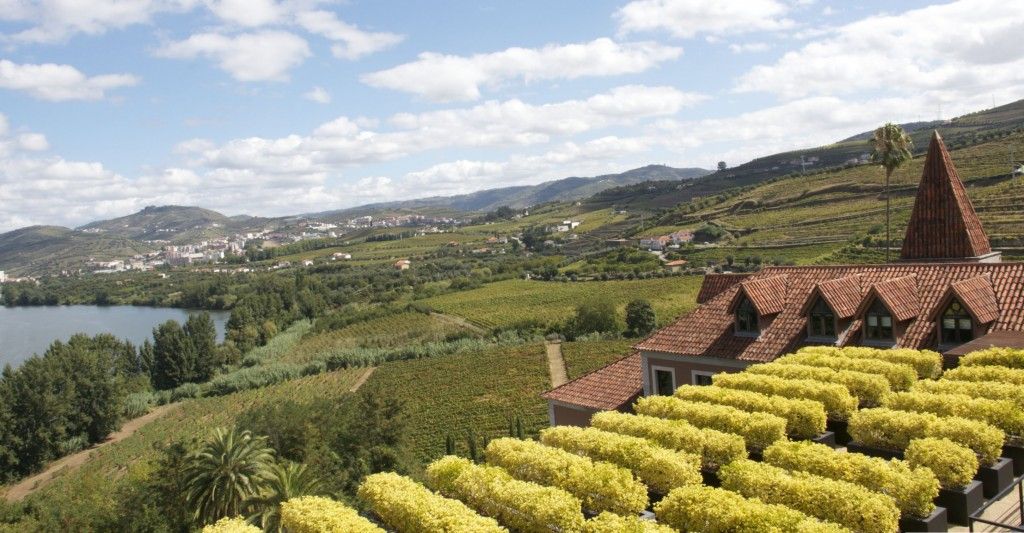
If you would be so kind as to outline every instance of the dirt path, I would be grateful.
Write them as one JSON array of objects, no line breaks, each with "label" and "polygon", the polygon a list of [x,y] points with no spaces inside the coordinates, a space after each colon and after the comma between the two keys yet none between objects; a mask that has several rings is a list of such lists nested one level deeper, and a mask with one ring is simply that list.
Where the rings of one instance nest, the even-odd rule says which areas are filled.
[{"label": "dirt path", "polygon": [[349,392],[353,393],[356,392],[365,384],[376,369],[376,367],[370,367],[363,373],[351,387]]},{"label": "dirt path", "polygon": [[173,409],[179,407],[180,403],[162,405],[144,415],[131,420],[125,423],[120,430],[112,434],[104,441],[89,448],[60,459],[52,463],[43,471],[9,487],[4,495],[5,499],[10,502],[20,501],[34,492],[44,487],[58,477],[75,470],[85,463],[89,458],[93,451],[125,439],[147,424],[165,415]]},{"label": "dirt path", "polygon": [[488,333],[488,331],[470,322],[463,317],[436,312],[432,312],[430,315],[441,321],[456,325],[473,331],[477,333],[484,334]]},{"label": "dirt path", "polygon": [[546,342],[546,352],[549,368],[549,372],[553,388],[560,386],[568,381],[568,377],[566,368],[562,353],[560,342]]}]

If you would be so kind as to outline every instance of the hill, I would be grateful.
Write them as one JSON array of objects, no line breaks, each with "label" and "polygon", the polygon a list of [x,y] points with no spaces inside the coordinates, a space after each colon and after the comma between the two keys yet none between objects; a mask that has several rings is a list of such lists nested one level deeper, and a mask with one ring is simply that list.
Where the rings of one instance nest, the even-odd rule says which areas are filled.
[{"label": "hill", "polygon": [[4,270],[13,275],[33,275],[46,272],[55,273],[67,269],[77,269],[83,267],[82,262],[90,257],[99,260],[121,258],[153,250],[153,246],[125,237],[87,233],[58,226],[32,226],[0,234],[0,270]]},{"label": "hill", "polygon": [[113,219],[94,222],[75,228],[80,231],[95,233],[143,241],[193,242],[204,237],[215,237],[227,235],[250,228],[261,226],[267,219],[245,216],[228,217],[215,211],[198,207],[168,205],[170,206],[149,206],[136,213]]}]

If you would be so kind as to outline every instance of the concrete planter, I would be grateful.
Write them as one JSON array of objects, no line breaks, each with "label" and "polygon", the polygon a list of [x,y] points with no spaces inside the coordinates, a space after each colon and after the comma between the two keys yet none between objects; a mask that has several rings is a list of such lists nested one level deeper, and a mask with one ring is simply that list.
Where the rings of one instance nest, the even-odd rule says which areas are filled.
[{"label": "concrete planter", "polygon": [[1007,458],[1001,457],[996,463],[990,466],[982,466],[978,472],[974,479],[981,482],[983,486],[983,493],[985,498],[994,498],[998,493],[1012,484],[1014,476],[1013,470],[1014,462]]},{"label": "concrete planter", "polygon": [[836,436],[835,432],[830,431],[826,431],[814,438],[810,439],[813,442],[827,445],[833,448],[841,447],[837,443]]},{"label": "concrete planter", "polygon": [[836,443],[841,446],[843,446],[850,442],[852,439],[848,432],[848,421],[838,421],[829,419],[827,422],[826,429],[835,434]]},{"label": "concrete planter", "polygon": [[1011,459],[1013,462],[1013,474],[1015,477],[1024,475],[1024,447],[1019,444],[1005,444],[1003,447],[1002,456]]},{"label": "concrete planter", "polygon": [[970,515],[979,510],[984,503],[983,487],[979,481],[973,481],[961,489],[940,489],[939,495],[935,501],[936,505],[946,508],[948,522],[966,526]]},{"label": "concrete planter", "polygon": [[872,447],[852,442],[848,442],[846,446],[847,451],[853,453],[859,453],[865,455],[887,459],[903,459],[904,455],[902,451],[897,451]]},{"label": "concrete planter", "polygon": [[947,510],[943,507],[937,506],[933,512],[927,517],[922,518],[912,517],[902,517],[899,522],[900,531],[905,532],[944,532],[948,530]]}]

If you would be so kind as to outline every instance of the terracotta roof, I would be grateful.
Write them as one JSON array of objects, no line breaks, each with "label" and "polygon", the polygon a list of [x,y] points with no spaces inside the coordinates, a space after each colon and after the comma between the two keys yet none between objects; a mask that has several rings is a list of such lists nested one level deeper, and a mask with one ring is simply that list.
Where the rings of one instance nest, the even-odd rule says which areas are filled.
[{"label": "terracotta roof", "polygon": [[750,274],[721,273],[723,274],[709,274],[704,277],[701,287],[696,300],[698,304],[705,303],[734,285],[741,282],[747,278]]},{"label": "terracotta roof", "polygon": [[857,310],[856,316],[863,316],[869,306],[874,302],[875,298],[881,299],[896,321],[901,322],[918,316],[921,307],[918,295],[918,289],[916,281],[916,273],[905,276],[887,279],[871,285]]},{"label": "terracotta roof", "polygon": [[[981,275],[951,284],[950,291],[968,310],[979,324],[988,324],[999,317],[999,309],[994,290],[988,275]],[[936,310],[935,316],[942,312],[941,308]]]},{"label": "terracotta roof", "polygon": [[986,255],[992,251],[988,239],[976,214],[950,156],[939,134],[934,132],[926,158],[917,196],[900,255],[903,260],[948,259],[976,257]]},{"label": "terracotta roof", "polygon": [[776,314],[782,311],[785,305],[787,282],[787,276],[783,274],[769,277],[758,277],[749,279],[740,283],[741,287],[731,302],[730,311],[734,311],[736,306],[740,300],[740,295],[744,295],[749,298],[760,315],[765,316]]},{"label": "terracotta roof", "polygon": [[673,266],[681,266],[686,265],[689,261],[680,259],[681,260],[676,260],[665,263],[664,266],[672,267]]},{"label": "terracotta roof", "polygon": [[598,410],[614,410],[631,404],[639,395],[642,389],[641,366],[641,357],[639,353],[634,353],[599,369],[589,373],[542,394],[543,398]]},{"label": "terracotta roof", "polygon": [[1002,347],[1020,349],[1024,349],[1024,332],[1016,331],[997,331],[982,336],[945,352],[946,355],[962,356],[975,351],[986,349],[992,347]]},{"label": "terracotta roof", "polygon": [[805,314],[815,302],[817,297],[823,298],[839,319],[846,319],[855,315],[862,300],[862,292],[860,278],[857,274],[830,280],[817,284],[806,301],[802,310]]},{"label": "terracotta roof", "polygon": [[[803,307],[812,291],[822,283],[857,275],[863,287],[875,287],[879,295],[887,295],[902,317],[914,311],[907,290],[911,285],[908,277],[913,276],[918,310],[908,319],[906,332],[896,343],[898,347],[919,348],[933,348],[936,343],[935,322],[930,319],[935,308],[943,304],[943,297],[954,283],[985,275],[989,276],[998,308],[998,317],[992,323],[990,331],[1004,330],[1024,331],[1024,263],[897,263],[886,265],[819,266],[803,267],[768,267],[749,277],[748,282],[786,274],[787,286],[783,309],[762,331],[758,338],[742,337],[734,334],[734,317],[728,308],[740,289],[738,285],[732,286],[696,309],[637,344],[637,350],[699,356],[707,356],[750,361],[769,361],[805,343],[807,322]],[[854,317],[847,335],[841,337],[839,345],[858,343],[861,319]]]}]

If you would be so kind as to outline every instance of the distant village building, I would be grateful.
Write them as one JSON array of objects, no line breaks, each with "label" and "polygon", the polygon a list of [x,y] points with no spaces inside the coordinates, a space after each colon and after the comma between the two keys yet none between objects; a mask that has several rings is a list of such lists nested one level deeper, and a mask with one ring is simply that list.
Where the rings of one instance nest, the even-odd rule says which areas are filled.
[{"label": "distant village building", "polygon": [[407,259],[403,259],[396,261],[393,266],[397,270],[403,271],[410,269],[411,265],[411,261]]},{"label": "distant village building", "polygon": [[686,267],[688,263],[686,260],[679,259],[681,260],[676,260],[670,261],[664,264],[665,268],[673,272],[677,272]]},{"label": "distant village building", "polygon": [[332,261],[343,260],[351,260],[353,256],[349,253],[337,252],[332,254]]},{"label": "distant village building", "polygon": [[310,267],[314,265],[314,261],[310,260],[304,260],[303,259],[302,264],[304,267]]},{"label": "distant village building", "polygon": [[0,283],[6,283],[7,281],[7,276],[5,272],[6,271],[0,271]]},{"label": "distant village building", "polygon": [[667,236],[658,236],[656,237],[652,237],[642,238],[639,242],[640,247],[652,251],[663,251],[672,240]]}]

